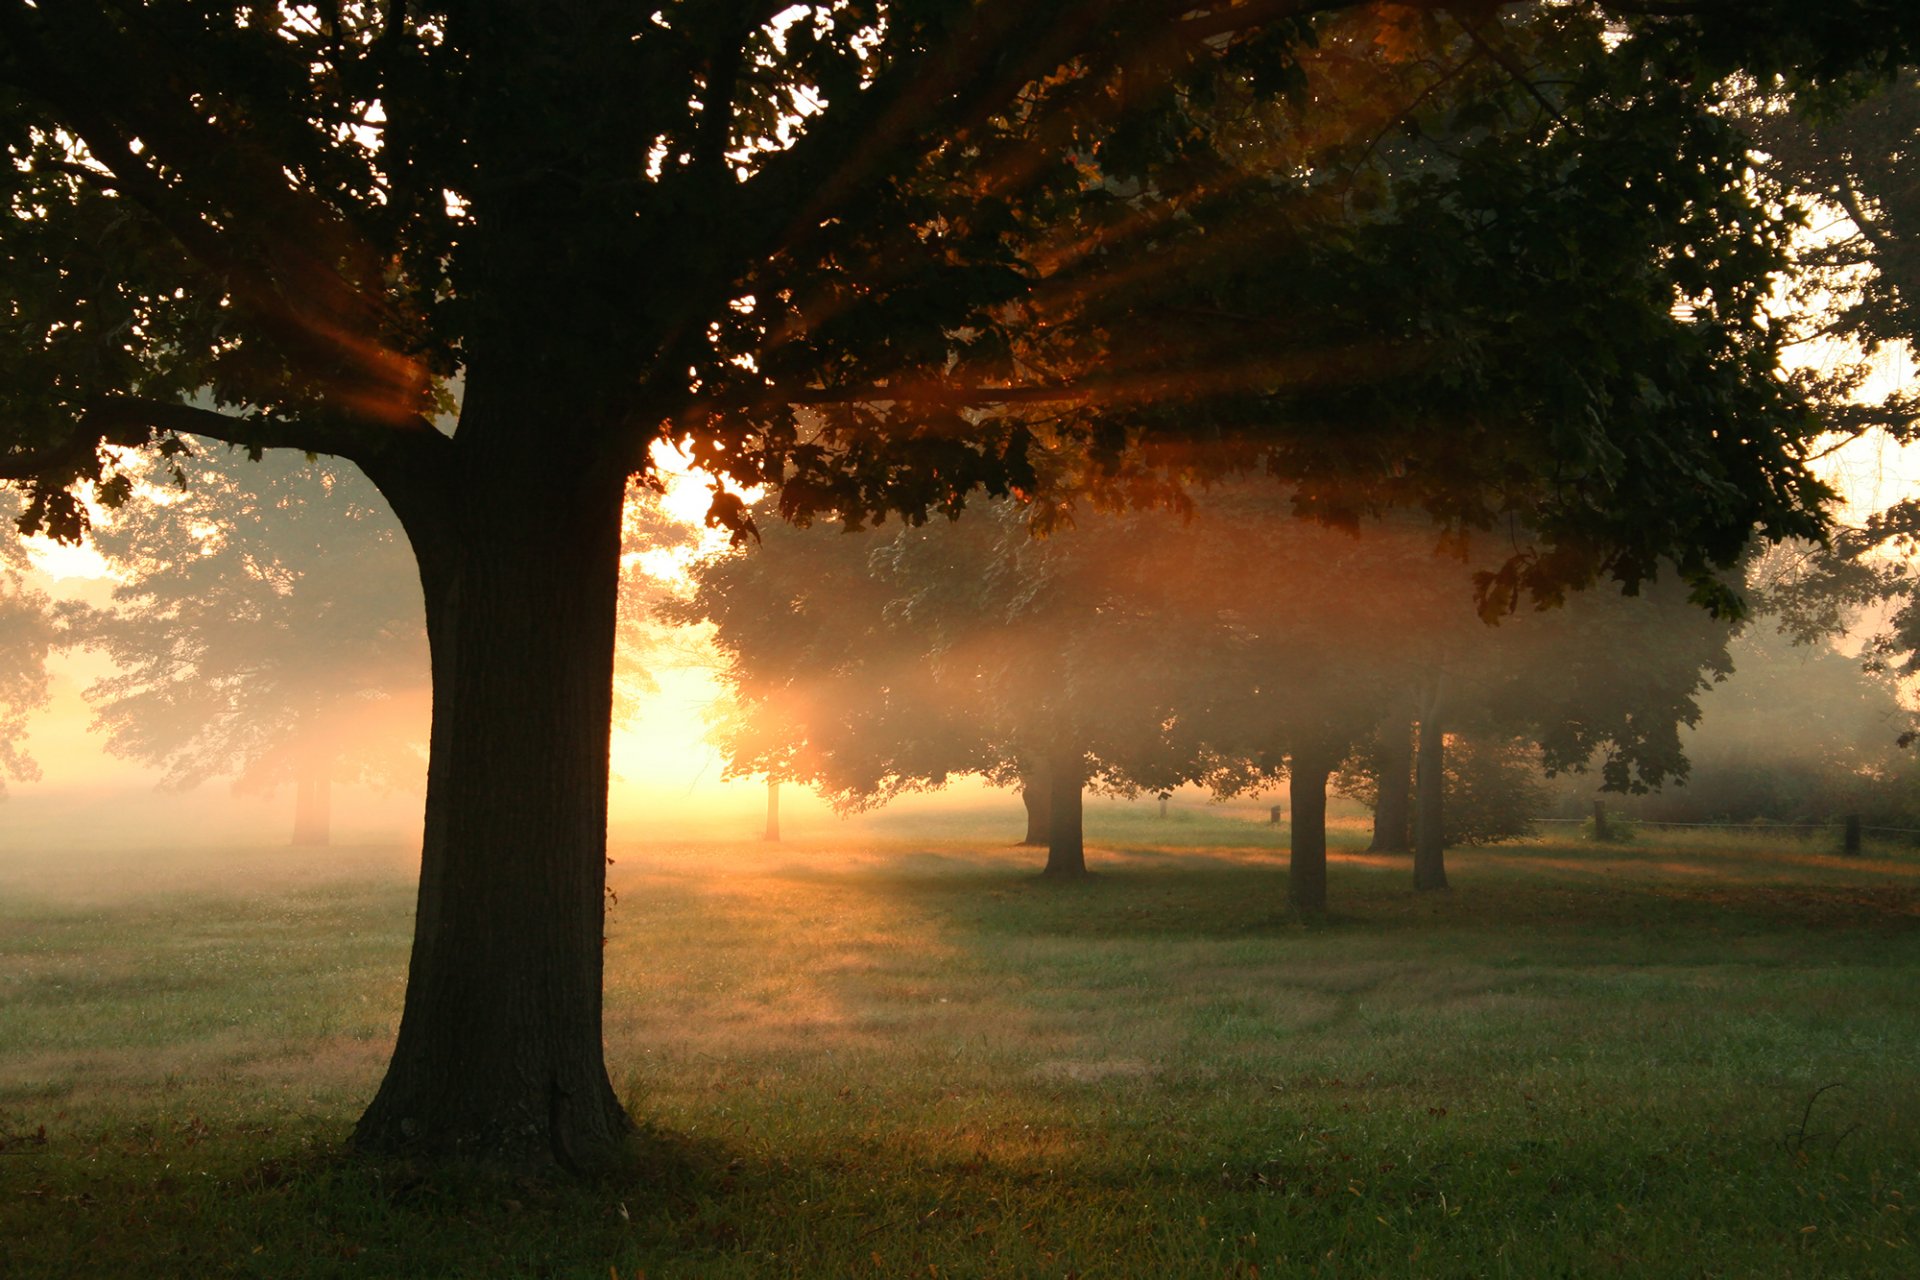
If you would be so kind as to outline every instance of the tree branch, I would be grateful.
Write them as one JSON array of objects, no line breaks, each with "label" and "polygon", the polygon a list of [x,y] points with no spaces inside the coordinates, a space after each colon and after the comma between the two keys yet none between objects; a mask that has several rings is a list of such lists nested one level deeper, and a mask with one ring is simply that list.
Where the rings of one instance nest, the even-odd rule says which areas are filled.
[{"label": "tree branch", "polygon": [[241,111],[224,110],[217,122],[191,104],[174,82],[158,79],[153,67],[180,63],[181,51],[154,48],[124,13],[117,24],[89,6],[36,6],[0,2],[0,31],[16,56],[4,64],[9,80],[49,107],[108,174],[96,177],[141,209],[251,315],[267,338],[327,395],[368,418],[401,420],[415,411],[423,375],[415,364],[387,350],[381,338],[388,318],[377,258],[336,207],[287,181],[286,163],[258,148]]},{"label": "tree branch", "polygon": [[1515,83],[1529,94],[1551,118],[1564,127],[1573,128],[1572,124],[1565,114],[1541,92],[1526,69],[1515,60],[1509,52],[1496,46],[1483,35],[1476,24],[1462,21],[1461,26],[1471,43],[1483,52],[1512,77]]},{"label": "tree branch", "polygon": [[396,449],[412,454],[451,448],[451,442],[422,418],[400,430],[292,421],[262,416],[243,417],[191,405],[133,396],[97,397],[84,405],[71,435],[45,448],[0,455],[0,480],[27,480],[70,475],[103,445],[137,446],[149,442],[157,431],[193,435],[251,449],[287,449],[339,457],[371,470]]}]

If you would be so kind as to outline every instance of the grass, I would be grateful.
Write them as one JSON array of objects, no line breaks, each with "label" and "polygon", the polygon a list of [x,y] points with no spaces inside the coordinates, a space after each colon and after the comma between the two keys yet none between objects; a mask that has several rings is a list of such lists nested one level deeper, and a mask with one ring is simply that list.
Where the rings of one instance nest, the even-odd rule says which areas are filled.
[{"label": "grass", "polygon": [[586,1187],[355,1160],[340,1145],[384,1064],[401,993],[412,893],[394,850],[349,851],[318,863],[279,849],[120,859],[113,870],[10,857],[0,883],[0,1275],[37,1276],[1394,1276],[1909,1276],[1918,1272],[1910,1205],[1920,1204],[1920,854],[1873,846],[1857,860],[1790,838],[1651,833],[1599,849],[1570,839],[1450,855],[1453,892],[1415,896],[1405,863],[1357,854],[1358,831],[1337,832],[1330,918],[1302,924],[1283,914],[1279,833],[1241,813],[1177,808],[1163,821],[1147,805],[1091,807],[1089,883],[1042,883],[1033,851],[1006,848],[1012,815],[918,816],[789,842],[616,849],[607,1018],[608,1062],[644,1131],[629,1172]]}]

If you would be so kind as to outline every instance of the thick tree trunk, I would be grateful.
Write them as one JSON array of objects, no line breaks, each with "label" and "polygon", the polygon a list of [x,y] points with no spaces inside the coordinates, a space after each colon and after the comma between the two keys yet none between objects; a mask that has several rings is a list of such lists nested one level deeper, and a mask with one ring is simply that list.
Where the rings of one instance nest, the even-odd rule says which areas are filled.
[{"label": "thick tree trunk", "polygon": [[1023,847],[1045,847],[1051,844],[1051,804],[1050,783],[1043,767],[1023,773],[1020,792],[1026,815],[1026,832],[1019,844]]},{"label": "thick tree trunk", "polygon": [[[463,452],[453,482],[424,495],[404,487],[395,505],[420,555],[432,659],[433,710],[420,890],[404,1010],[391,1065],[354,1135],[361,1148],[474,1158],[494,1164],[591,1168],[611,1160],[631,1126],[604,1069],[601,1018],[607,780],[619,546],[624,477],[614,465],[566,462],[592,453],[525,429],[489,434],[478,375],[470,380],[457,446],[492,439],[528,442],[523,451]],[[553,414],[537,388],[517,387],[506,408],[522,416]]]},{"label": "thick tree trunk", "polygon": [[767,785],[766,816],[762,839],[767,842],[777,842],[781,841],[780,822],[780,783],[778,779],[769,777]]},{"label": "thick tree trunk", "polygon": [[296,846],[327,846],[330,842],[330,775],[324,768],[303,771],[296,781],[295,812],[291,843]]},{"label": "thick tree trunk", "polygon": [[1327,907],[1326,784],[1336,762],[1331,753],[1313,749],[1292,752],[1289,762],[1289,797],[1291,812],[1287,901],[1298,912],[1323,912]]},{"label": "thick tree trunk", "polygon": [[1444,756],[1444,731],[1438,716],[1430,712],[1420,721],[1417,765],[1414,876],[1416,890],[1439,890],[1448,888],[1444,860],[1443,800],[1445,785]]},{"label": "thick tree trunk", "polygon": [[1062,751],[1054,754],[1048,764],[1049,794],[1048,856],[1043,874],[1052,877],[1071,878],[1086,876],[1083,830],[1083,792],[1085,777],[1084,755],[1077,751]]},{"label": "thick tree trunk", "polygon": [[1382,853],[1404,853],[1409,851],[1412,810],[1412,775],[1414,767],[1414,753],[1411,726],[1403,721],[1388,721],[1379,732],[1382,746],[1378,792],[1374,813],[1372,838],[1367,852]]}]

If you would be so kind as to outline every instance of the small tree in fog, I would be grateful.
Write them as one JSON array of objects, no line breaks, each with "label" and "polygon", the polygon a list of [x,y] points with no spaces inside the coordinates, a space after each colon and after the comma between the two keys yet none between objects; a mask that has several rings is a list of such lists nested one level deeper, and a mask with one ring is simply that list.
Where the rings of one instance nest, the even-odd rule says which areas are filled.
[{"label": "small tree in fog", "polygon": [[85,690],[110,752],[163,770],[162,786],[190,789],[213,777],[229,777],[239,792],[295,791],[294,844],[328,844],[332,788],[337,782],[416,787],[423,777],[426,730],[427,653],[416,572],[402,536],[370,484],[353,471],[274,456],[253,464],[239,458],[196,466],[193,482],[96,530],[96,544],[120,577],[107,607],[67,606],[65,642],[100,649],[120,668]]}]

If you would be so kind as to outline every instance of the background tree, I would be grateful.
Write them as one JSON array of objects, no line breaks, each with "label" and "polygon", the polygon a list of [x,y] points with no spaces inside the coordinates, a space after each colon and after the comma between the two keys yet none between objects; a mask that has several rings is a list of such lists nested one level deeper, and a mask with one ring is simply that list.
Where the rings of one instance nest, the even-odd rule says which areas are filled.
[{"label": "background tree", "polygon": [[[1545,4],[1395,7],[1133,1],[1066,13],[1020,0],[791,6],[692,0],[658,6],[460,6],[54,5],[0,1],[0,187],[14,215],[0,227],[2,474],[28,478],[31,524],[70,537],[85,524],[74,481],[126,496],[101,443],[175,448],[181,435],[333,455],[361,466],[393,509],[420,563],[435,690],[418,921],[396,1057],[357,1134],[362,1145],[584,1166],[608,1157],[629,1125],[606,1077],[599,1033],[607,758],[623,497],[657,439],[680,440],[710,472],[778,488],[783,514],[954,511],[977,489],[1164,485],[1191,468],[1267,467],[1325,519],[1385,504],[1423,509],[1448,527],[1491,526],[1523,500],[1541,539],[1491,567],[1489,605],[1606,576],[1637,580],[1665,553],[1702,588],[1759,527],[1769,536],[1817,532],[1821,491],[1803,467],[1800,399],[1772,376],[1779,348],[1764,311],[1786,227],[1745,184],[1745,151],[1715,108],[1728,72],[1799,66],[1813,79],[1910,56],[1920,20],[1907,6]],[[1286,166],[1222,118],[1286,122],[1271,106],[1306,77],[1302,132],[1347,132],[1342,97],[1312,98],[1313,40],[1325,26],[1338,51],[1395,47],[1415,99],[1452,80],[1496,86],[1483,140],[1350,207],[1315,156]],[[454,374],[464,378],[451,436],[432,425]],[[1044,436],[1072,466],[1038,467],[1031,445]]]},{"label": "background tree", "polygon": [[[1795,341],[1810,354],[1794,375],[1820,411],[1820,421],[1832,434],[1828,450],[1879,431],[1895,442],[1911,443],[1920,427],[1920,403],[1910,382],[1886,376],[1890,368],[1909,366],[1920,341],[1920,175],[1920,69],[1908,62],[1877,76],[1852,78],[1813,94],[1791,95],[1778,80],[1755,80],[1738,100],[1741,116],[1782,199],[1804,204],[1817,231],[1798,242],[1792,269],[1793,306],[1787,318]],[[1879,509],[1859,512],[1829,540],[1768,559],[1757,587],[1782,624],[1807,642],[1823,642],[1871,613],[1878,618],[1863,657],[1872,668],[1910,675],[1920,668],[1920,591],[1913,558],[1920,521],[1920,499],[1902,494]]]},{"label": "background tree", "polygon": [[1862,671],[1858,657],[1841,653],[1828,641],[1802,643],[1765,615],[1746,628],[1732,647],[1733,676],[1705,701],[1703,720],[1683,743],[1693,766],[1686,786],[1636,801],[1630,812],[1652,819],[1705,822],[1765,820],[1789,823],[1826,823],[1851,812],[1875,825],[1911,828],[1920,816],[1920,770],[1897,740],[1913,714],[1902,704],[1895,679],[1883,672]]},{"label": "background tree", "polygon": [[[27,749],[28,723],[33,713],[45,707],[49,700],[49,676],[46,663],[56,644],[57,635],[51,603],[45,593],[29,584],[30,564],[18,539],[0,539],[0,800],[6,796],[6,783],[33,781],[40,777],[39,768]],[[13,503],[0,504],[0,512],[15,510]]]},{"label": "background tree", "polygon": [[[1681,732],[1701,719],[1700,696],[1731,672],[1727,647],[1737,624],[1696,608],[1685,586],[1670,577],[1649,583],[1632,596],[1599,588],[1571,596],[1559,608],[1521,610],[1487,630],[1458,617],[1434,631],[1426,658],[1442,681],[1440,698],[1422,688],[1406,703],[1400,721],[1421,720],[1420,754],[1432,756],[1431,767],[1414,785],[1425,822],[1416,825],[1416,886],[1445,887],[1444,850],[1448,844],[1499,831],[1516,833],[1541,810],[1514,753],[1516,738],[1531,744],[1535,764],[1549,775],[1597,768],[1605,791],[1638,794],[1686,779],[1689,767]],[[1471,809],[1457,821],[1447,817],[1447,802],[1456,796]],[[1445,757],[1457,745],[1473,758],[1456,769]],[[1500,794],[1516,806],[1497,816],[1488,806]],[[1363,773],[1370,762],[1363,756],[1356,764]]]},{"label": "background tree", "polygon": [[109,752],[163,769],[162,786],[190,788],[218,775],[233,779],[236,790],[270,793],[290,784],[296,793],[293,844],[328,844],[333,784],[417,787],[424,776],[428,669],[417,577],[404,537],[369,484],[347,469],[276,455],[256,463],[233,457],[195,462],[191,482],[94,530],[94,543],[120,576],[108,607],[66,606],[64,642],[100,649],[119,667],[85,690]]},{"label": "background tree", "polygon": [[[1523,738],[1457,733],[1448,734],[1444,755],[1443,846],[1495,843],[1527,837],[1534,832],[1533,820],[1549,811],[1554,798],[1544,779],[1537,744]],[[1391,809],[1392,780],[1398,778],[1401,804],[1410,805],[1413,764],[1409,726],[1395,722],[1344,760],[1331,783],[1335,791],[1375,810],[1373,837],[1366,852],[1411,853],[1411,812],[1402,808],[1394,837],[1395,823],[1381,821],[1382,806]],[[1396,759],[1390,753],[1391,744],[1381,740],[1389,734],[1409,744]]]},{"label": "background tree", "polygon": [[865,807],[969,773],[1046,797],[1047,872],[1069,877],[1085,873],[1080,796],[1085,787],[1127,794],[1175,786],[1198,767],[1177,757],[1165,728],[1172,711],[1167,675],[1188,661],[1180,619],[1151,608],[1155,588],[1139,579],[1149,545],[1170,533],[1156,517],[1086,517],[1040,541],[1027,533],[1028,512],[1006,503],[988,505],[966,520],[891,533],[769,529],[760,543],[701,565],[685,621],[712,620],[736,707],[722,734],[731,772],[807,780],[843,808]]}]

